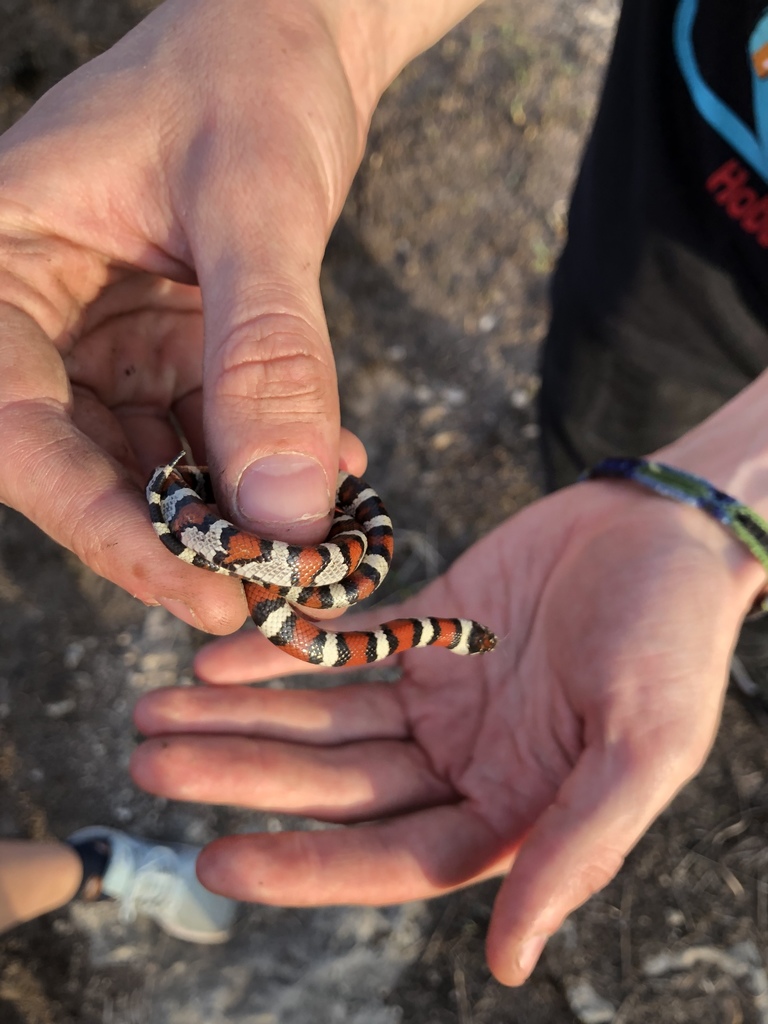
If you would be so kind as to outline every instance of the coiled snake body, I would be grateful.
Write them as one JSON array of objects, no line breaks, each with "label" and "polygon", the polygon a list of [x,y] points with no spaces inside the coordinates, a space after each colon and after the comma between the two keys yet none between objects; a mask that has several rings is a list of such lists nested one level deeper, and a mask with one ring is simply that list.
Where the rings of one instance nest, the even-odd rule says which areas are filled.
[{"label": "coiled snake body", "polygon": [[442,646],[462,655],[492,651],[497,639],[487,628],[471,620],[440,618],[409,618],[390,621],[371,631],[328,631],[297,613],[293,605],[314,609],[344,608],[371,595],[389,570],[393,549],[392,524],[378,495],[364,481],[343,472],[339,474],[335,517],[327,541],[315,546],[301,546],[256,538],[221,518],[209,506],[214,499],[208,474],[203,467],[177,466],[178,461],[156,469],[145,489],[154,529],[167,548],[185,562],[243,580],[249,612],[259,629],[271,642],[302,661],[329,667],[362,665],[378,661],[398,651],[427,646]]}]

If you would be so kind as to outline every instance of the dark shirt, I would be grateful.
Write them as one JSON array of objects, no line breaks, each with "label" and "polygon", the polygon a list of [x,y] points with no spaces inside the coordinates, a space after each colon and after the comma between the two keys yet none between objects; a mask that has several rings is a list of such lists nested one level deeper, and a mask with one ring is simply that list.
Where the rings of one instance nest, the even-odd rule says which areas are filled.
[{"label": "dark shirt", "polygon": [[587,463],[605,454],[642,454],[686,431],[768,367],[768,7],[744,0],[625,0],[597,117],[584,157],[569,216],[569,239],[553,282],[553,317],[544,357],[542,412]]}]

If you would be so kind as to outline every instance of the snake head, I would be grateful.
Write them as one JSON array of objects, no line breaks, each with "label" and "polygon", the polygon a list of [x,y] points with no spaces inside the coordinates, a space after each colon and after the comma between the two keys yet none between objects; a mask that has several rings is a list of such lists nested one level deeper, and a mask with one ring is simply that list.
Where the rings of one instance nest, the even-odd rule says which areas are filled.
[{"label": "snake head", "polygon": [[485,626],[475,622],[469,636],[468,643],[469,653],[476,654],[483,654],[491,651],[497,646],[497,638],[495,634]]}]

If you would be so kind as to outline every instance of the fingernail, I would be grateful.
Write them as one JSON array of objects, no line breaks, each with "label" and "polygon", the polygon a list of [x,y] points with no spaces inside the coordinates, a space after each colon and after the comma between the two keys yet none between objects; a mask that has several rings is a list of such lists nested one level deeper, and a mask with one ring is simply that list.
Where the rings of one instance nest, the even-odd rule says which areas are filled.
[{"label": "fingernail", "polygon": [[177,618],[191,626],[198,629],[202,628],[194,612],[187,606],[181,602],[175,599],[163,599],[161,598],[159,602],[165,609]]},{"label": "fingernail", "polygon": [[280,454],[257,460],[244,471],[239,484],[237,498],[239,510],[243,517],[257,524],[268,523],[280,524],[317,519],[328,514],[331,507],[331,498],[325,473],[317,461],[299,454]]},{"label": "fingernail", "polygon": [[549,936],[544,934],[535,934],[523,942],[520,948],[518,959],[518,965],[521,972],[525,977],[529,976],[535,967],[548,940]]}]

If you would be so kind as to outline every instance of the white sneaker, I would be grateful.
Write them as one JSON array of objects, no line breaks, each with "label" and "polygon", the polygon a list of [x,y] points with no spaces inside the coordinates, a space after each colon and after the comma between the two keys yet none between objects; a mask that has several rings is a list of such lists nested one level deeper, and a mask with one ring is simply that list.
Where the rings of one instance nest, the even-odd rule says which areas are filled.
[{"label": "white sneaker", "polygon": [[238,906],[237,902],[215,894],[204,888],[196,877],[195,866],[200,847],[178,843],[158,843],[106,827],[93,826],[78,830],[66,839],[70,843],[104,840],[110,848],[108,865],[102,880],[102,893],[120,903],[120,919],[127,922],[142,914],[149,916],[169,935],[190,942],[211,944],[225,942],[230,936],[232,923]]}]

